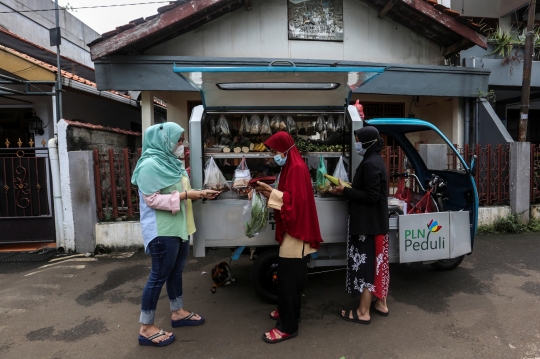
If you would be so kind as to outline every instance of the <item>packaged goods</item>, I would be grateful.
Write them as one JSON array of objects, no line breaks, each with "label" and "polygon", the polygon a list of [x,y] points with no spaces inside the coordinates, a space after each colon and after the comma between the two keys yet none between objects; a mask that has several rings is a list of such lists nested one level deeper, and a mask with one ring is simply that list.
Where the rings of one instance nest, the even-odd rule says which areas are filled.
[{"label": "packaged goods", "polygon": [[209,122],[208,123],[208,131],[210,135],[216,135],[216,123],[214,118],[210,118]]},{"label": "packaged goods", "polygon": [[319,165],[317,169],[316,182],[316,188],[319,193],[328,193],[331,187],[330,181],[324,176],[327,175],[327,170],[325,164],[324,159],[321,155]]},{"label": "packaged goods", "polygon": [[216,127],[216,134],[225,136],[229,136],[230,135],[230,131],[228,123],[224,115],[221,115],[218,120]]},{"label": "packaged goods", "polygon": [[286,131],[287,129],[287,125],[285,121],[286,120],[283,120],[280,116],[279,127],[279,131]]},{"label": "packaged goods", "polygon": [[253,194],[251,200],[248,200],[245,206],[243,211],[244,223],[245,235],[249,238],[255,237],[260,233],[265,231],[267,226],[268,212],[267,201],[265,197],[261,194],[253,190]]},{"label": "packaged goods", "polygon": [[277,133],[279,130],[280,132],[280,123],[282,120],[280,116],[278,115],[277,115],[273,117],[270,123],[271,131],[273,133]]},{"label": "packaged goods", "polygon": [[328,118],[326,125],[326,130],[329,131],[335,131],[335,123],[334,119],[332,115],[331,114]]},{"label": "packaged goods", "polygon": [[270,122],[268,115],[265,115],[262,121],[260,132],[261,135],[271,135],[272,133]]},{"label": "packaged goods", "polygon": [[240,127],[239,131],[240,135],[249,135],[251,130],[250,123],[247,118],[246,116],[243,116],[241,120]]},{"label": "packaged goods", "polygon": [[319,133],[322,133],[326,128],[326,126],[324,118],[321,114],[320,116],[318,116],[315,126],[315,131]]},{"label": "packaged goods", "polygon": [[258,115],[254,115],[251,117],[250,124],[250,134],[253,135],[257,135],[260,133],[261,127],[261,120],[259,116]]},{"label": "packaged goods", "polygon": [[296,135],[298,132],[298,126],[294,120],[291,116],[287,116],[286,119],[287,132],[292,135]]},{"label": "packaged goods", "polygon": [[205,189],[209,189],[224,192],[231,190],[225,178],[212,157],[210,158],[205,169],[205,178],[203,186]]},{"label": "packaged goods", "polygon": [[251,176],[249,168],[247,166],[245,157],[241,162],[235,171],[233,179],[232,190],[237,193],[241,196],[247,195],[247,189],[249,185],[249,181],[251,180]]},{"label": "packaged goods", "polygon": [[339,160],[334,171],[333,176],[334,177],[340,179],[344,182],[349,182],[348,174],[347,173],[343,160],[343,156],[340,156]]}]

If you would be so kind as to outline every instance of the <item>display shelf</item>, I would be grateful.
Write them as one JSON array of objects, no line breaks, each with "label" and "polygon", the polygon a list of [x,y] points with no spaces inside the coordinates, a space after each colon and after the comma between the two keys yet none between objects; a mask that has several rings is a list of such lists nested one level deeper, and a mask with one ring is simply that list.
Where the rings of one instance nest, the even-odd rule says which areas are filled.
[{"label": "display shelf", "polygon": [[[205,152],[204,155],[206,157],[212,157],[216,159],[220,159],[245,158],[253,158],[257,159],[264,158],[272,158],[275,156],[270,152],[259,152],[237,153],[209,152]],[[302,157],[317,157],[321,156],[329,158],[333,157],[336,158],[344,155],[340,152],[309,152],[307,153],[301,153]],[[345,157],[348,157],[348,154],[345,154]]]}]

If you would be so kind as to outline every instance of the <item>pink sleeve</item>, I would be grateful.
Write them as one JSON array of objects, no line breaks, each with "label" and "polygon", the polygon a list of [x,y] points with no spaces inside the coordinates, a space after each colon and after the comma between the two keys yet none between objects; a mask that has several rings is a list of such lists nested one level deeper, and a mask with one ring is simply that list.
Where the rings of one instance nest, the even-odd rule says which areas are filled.
[{"label": "pink sleeve", "polygon": [[174,191],[170,194],[161,194],[157,192],[150,195],[143,195],[146,205],[150,208],[158,210],[171,211],[173,215],[180,211],[180,194],[178,191]]}]

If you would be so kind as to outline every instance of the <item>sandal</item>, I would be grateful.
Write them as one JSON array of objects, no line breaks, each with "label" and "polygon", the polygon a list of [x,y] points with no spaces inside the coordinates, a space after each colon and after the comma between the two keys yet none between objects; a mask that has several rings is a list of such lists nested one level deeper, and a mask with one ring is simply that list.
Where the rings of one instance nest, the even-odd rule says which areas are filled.
[{"label": "sandal", "polygon": [[191,320],[191,318],[195,315],[197,315],[193,312],[192,311],[189,315],[184,318],[177,320],[171,320],[171,324],[173,328],[176,328],[186,326],[196,326],[200,325],[204,323],[204,317],[200,316],[200,320]]},{"label": "sandal", "polygon": [[385,317],[389,316],[389,311],[387,312],[383,312],[377,309],[375,305],[376,302],[372,302],[371,307],[371,308],[373,311],[375,313],[381,316]]},{"label": "sandal", "polygon": [[[356,307],[352,309],[348,310],[345,310],[345,314],[347,315],[342,315],[344,314],[340,313],[341,320],[342,319],[346,321],[352,322],[360,324],[369,325],[371,322],[371,320],[363,320],[359,319]],[[347,314],[351,313],[353,317],[352,320]]]},{"label": "sandal", "polygon": [[[279,320],[279,314],[278,310],[275,310],[271,312],[269,316],[272,320]],[[300,323],[301,319],[299,318],[298,317],[297,322]]]},{"label": "sandal", "polygon": [[275,328],[268,332],[270,335],[270,339],[266,337],[266,333],[264,334],[263,334],[262,338],[265,342],[273,344],[276,343],[282,342],[282,341],[296,337],[298,335],[298,331],[292,334],[287,334],[282,332],[276,328]]},{"label": "sandal", "polygon": [[147,337],[145,337],[139,334],[138,338],[139,344],[139,345],[144,346],[150,346],[161,347],[166,346],[170,344],[175,341],[175,335],[173,334],[165,340],[162,341],[157,343],[152,341],[153,340],[161,336],[167,335],[163,329],[160,330],[160,331],[151,336]]}]

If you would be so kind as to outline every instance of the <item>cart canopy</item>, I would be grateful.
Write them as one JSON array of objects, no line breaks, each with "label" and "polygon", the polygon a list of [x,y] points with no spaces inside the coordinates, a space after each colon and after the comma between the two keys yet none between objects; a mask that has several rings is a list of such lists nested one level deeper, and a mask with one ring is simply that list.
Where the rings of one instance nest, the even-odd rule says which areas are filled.
[{"label": "cart canopy", "polygon": [[204,106],[206,110],[231,110],[240,109],[244,110],[269,109],[307,109],[314,110],[343,109],[348,105],[350,96],[353,90],[363,85],[384,71],[385,67],[298,67],[287,61],[288,66],[273,66],[274,63],[264,67],[182,67],[174,66],[173,71],[190,83],[201,92]]}]

